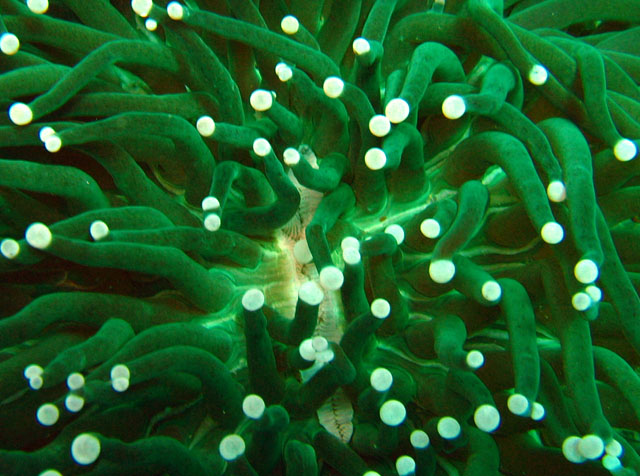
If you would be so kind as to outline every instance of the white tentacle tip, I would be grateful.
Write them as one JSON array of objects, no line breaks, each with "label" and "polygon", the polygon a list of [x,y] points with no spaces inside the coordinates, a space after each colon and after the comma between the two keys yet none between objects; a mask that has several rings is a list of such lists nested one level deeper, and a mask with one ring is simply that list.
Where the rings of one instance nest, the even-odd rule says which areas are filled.
[{"label": "white tentacle tip", "polygon": [[27,0],[27,6],[32,13],[38,14],[42,14],[46,13],[49,7],[49,3],[48,0]]},{"label": "white tentacle tip", "polygon": [[343,80],[335,75],[330,77],[326,78],[323,84],[323,90],[326,95],[330,98],[337,98],[341,96],[344,90],[345,85]]},{"label": "white tentacle tip", "polygon": [[20,42],[18,38],[15,34],[4,32],[0,37],[0,51],[4,54],[10,56],[16,54],[19,50],[20,46]]},{"label": "white tentacle tip", "polygon": [[615,155],[616,159],[622,162],[630,161],[636,157],[637,153],[637,148],[634,142],[628,139],[620,139],[615,145],[613,150]]},{"label": "white tentacle tip", "polygon": [[262,308],[265,302],[265,297],[261,290],[254,288],[245,292],[242,298],[242,305],[245,310],[250,311],[256,311]]},{"label": "white tentacle tip", "polygon": [[291,15],[286,15],[288,16],[283,17],[280,25],[283,32],[288,35],[292,35],[296,34],[299,30],[300,25],[298,20],[295,16]]},{"label": "white tentacle tip", "polygon": [[263,112],[268,110],[272,107],[273,103],[273,94],[269,91],[262,89],[257,89],[252,92],[249,99],[251,107],[258,112]]},{"label": "white tentacle tip", "polygon": [[539,64],[535,64],[537,65],[532,66],[528,74],[528,79],[530,83],[536,86],[540,86],[545,84],[548,79],[548,70],[543,66]]},{"label": "white tentacle tip", "polygon": [[45,224],[41,223],[32,223],[27,229],[25,235],[26,240],[28,244],[34,248],[38,249],[43,250],[49,247],[52,242],[53,237],[51,231]]},{"label": "white tentacle tip", "polygon": [[89,465],[95,462],[99,457],[101,450],[101,445],[99,439],[95,436],[89,433],[85,433],[77,436],[73,441],[71,447],[71,454],[73,459],[77,464],[84,465]]},{"label": "white tentacle tip", "polygon": [[563,182],[558,180],[550,182],[547,188],[547,195],[550,201],[557,203],[562,202],[566,199],[566,188]]},{"label": "white tentacle tip", "polygon": [[576,278],[580,283],[587,284],[593,283],[598,278],[599,272],[598,266],[593,260],[589,259],[582,259],[575,264],[574,270],[574,274]]},{"label": "white tentacle tip", "polygon": [[0,243],[0,253],[7,259],[15,259],[19,255],[20,251],[20,246],[19,242],[15,240],[10,238],[5,238]]},{"label": "white tentacle tip", "polygon": [[171,1],[167,6],[167,14],[172,20],[176,21],[180,21],[184,19],[186,12],[182,4],[176,1]]},{"label": "white tentacle tip", "polygon": [[447,97],[442,104],[442,110],[443,114],[447,119],[454,120],[458,119],[463,116],[466,111],[466,104],[463,97],[456,95],[452,95]]},{"label": "white tentacle tip", "polygon": [[271,145],[267,139],[263,138],[257,138],[253,143],[253,150],[255,154],[261,157],[266,157],[270,152],[271,154],[272,149]]},{"label": "white tentacle tip", "polygon": [[149,15],[153,6],[152,0],[131,0],[131,6],[134,12],[139,16],[145,18]]},{"label": "white tentacle tip", "polygon": [[200,135],[204,137],[209,137],[213,135],[215,131],[216,124],[212,117],[204,115],[199,118],[196,123],[196,128]]},{"label": "white tentacle tip", "polygon": [[451,260],[445,259],[441,259],[439,260],[435,260],[430,263],[429,270],[429,274],[431,278],[434,282],[442,284],[447,283],[451,281],[455,275],[456,269],[454,264]]},{"label": "white tentacle tip", "polygon": [[[9,117],[12,122],[16,125],[20,126],[29,124],[33,119],[33,113],[31,109],[28,105],[24,103],[19,102],[11,105],[9,109]],[[1,47],[2,40],[0,40],[0,45]],[[6,36],[6,34],[2,37]]]},{"label": "white tentacle tip", "polygon": [[555,222],[547,222],[542,228],[540,233],[542,240],[549,244],[558,244],[563,240],[564,236],[564,231],[562,227],[559,223]]},{"label": "white tentacle tip", "polygon": [[361,56],[368,53],[371,49],[371,46],[368,40],[362,37],[358,37],[353,41],[352,46],[354,54]]},{"label": "white tentacle tip", "polygon": [[394,98],[387,103],[385,110],[385,115],[389,120],[390,122],[395,124],[403,122],[409,115],[410,111],[410,106],[407,101],[401,98]]}]

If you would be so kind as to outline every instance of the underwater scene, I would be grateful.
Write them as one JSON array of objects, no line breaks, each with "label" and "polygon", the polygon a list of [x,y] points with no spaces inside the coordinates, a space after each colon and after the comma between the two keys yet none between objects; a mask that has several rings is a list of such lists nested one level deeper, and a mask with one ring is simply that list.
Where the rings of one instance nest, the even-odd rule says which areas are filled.
[{"label": "underwater scene", "polygon": [[0,476],[607,476],[640,476],[640,31],[639,0],[0,0],[0,213]]}]

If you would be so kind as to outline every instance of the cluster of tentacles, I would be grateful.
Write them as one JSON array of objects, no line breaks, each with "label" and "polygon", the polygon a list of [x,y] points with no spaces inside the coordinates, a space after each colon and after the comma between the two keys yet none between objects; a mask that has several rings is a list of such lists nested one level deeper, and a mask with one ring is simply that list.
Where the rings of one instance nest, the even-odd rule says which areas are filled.
[{"label": "cluster of tentacles", "polygon": [[143,0],[0,0],[0,157],[0,472],[3,476],[132,475],[443,476],[640,474],[640,297],[640,160],[636,158],[640,129],[640,2],[633,0],[190,0],[175,2]]}]

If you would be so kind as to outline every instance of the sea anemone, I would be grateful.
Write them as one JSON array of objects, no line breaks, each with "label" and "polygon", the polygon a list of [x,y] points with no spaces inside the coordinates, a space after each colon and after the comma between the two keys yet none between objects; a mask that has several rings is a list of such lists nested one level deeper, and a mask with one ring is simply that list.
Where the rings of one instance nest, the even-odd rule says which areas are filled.
[{"label": "sea anemone", "polygon": [[7,115],[0,119],[0,417],[0,473],[4,476],[117,475],[182,476],[249,475],[466,475],[640,474],[640,307],[638,145],[640,138],[640,4],[634,0],[187,0],[183,2],[142,0],[0,0],[0,92]]}]

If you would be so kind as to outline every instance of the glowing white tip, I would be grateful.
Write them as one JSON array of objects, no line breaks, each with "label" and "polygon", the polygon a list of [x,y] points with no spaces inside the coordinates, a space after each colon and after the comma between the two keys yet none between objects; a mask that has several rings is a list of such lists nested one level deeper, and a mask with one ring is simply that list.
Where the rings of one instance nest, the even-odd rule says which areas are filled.
[{"label": "glowing white tip", "polygon": [[593,302],[600,302],[602,298],[602,290],[598,287],[594,285],[590,285],[585,288],[585,292],[589,295]]},{"label": "glowing white tip", "polygon": [[104,238],[108,235],[110,230],[108,226],[105,222],[100,220],[97,220],[91,223],[89,231],[90,235],[94,241],[98,241]]},{"label": "glowing white tip", "polygon": [[201,116],[196,123],[196,128],[201,136],[205,137],[209,137],[213,135],[216,127],[215,122],[212,117],[208,116]]},{"label": "glowing white tip", "polygon": [[407,476],[415,473],[416,465],[415,460],[411,457],[407,455],[401,455],[396,461],[396,469],[399,476]]},{"label": "glowing white tip", "polygon": [[427,238],[434,239],[440,235],[441,231],[441,227],[438,221],[432,218],[429,218],[422,221],[420,226],[420,230],[423,235]]},{"label": "glowing white tip", "polygon": [[577,436],[571,436],[566,438],[563,442],[562,447],[562,452],[565,458],[569,461],[573,463],[583,463],[586,459],[580,452],[578,448],[581,441],[581,438]]},{"label": "glowing white tip", "polygon": [[532,66],[528,74],[528,79],[531,84],[538,86],[545,84],[548,78],[548,72],[546,68],[539,64],[535,64],[537,65]]},{"label": "glowing white tip", "polygon": [[557,203],[564,201],[566,198],[566,188],[563,182],[555,180],[549,183],[547,187],[547,195],[550,201]]},{"label": "glowing white tip", "polygon": [[113,367],[110,372],[110,379],[113,380],[120,378],[125,378],[129,379],[130,377],[130,371],[126,365],[122,364],[118,364]]},{"label": "glowing white tip", "polygon": [[101,445],[99,439],[93,435],[88,433],[84,433],[77,436],[73,441],[71,447],[71,453],[72,457],[77,464],[84,465],[89,465],[95,462],[99,457],[101,450]]},{"label": "glowing white tip", "polygon": [[406,100],[399,98],[394,98],[386,105],[385,110],[385,115],[389,120],[390,122],[395,124],[400,123],[405,120],[408,116],[410,111],[410,107]]},{"label": "glowing white tip", "polygon": [[312,262],[313,258],[306,239],[301,239],[294,244],[293,251],[293,255],[295,260],[300,264],[307,264]]},{"label": "glowing white tip", "polygon": [[583,456],[587,459],[593,460],[601,457],[605,450],[604,441],[598,436],[593,434],[589,434],[582,437],[578,445],[578,450],[582,456]]},{"label": "glowing white tip", "polygon": [[242,305],[245,310],[250,311],[256,311],[262,308],[264,304],[265,300],[264,294],[258,289],[253,288],[245,292],[242,298]]},{"label": "glowing white tip", "polygon": [[372,315],[376,318],[381,319],[385,319],[389,316],[391,308],[389,302],[382,298],[377,298],[371,303],[370,310]]},{"label": "glowing white tip", "polygon": [[574,274],[577,280],[581,283],[585,284],[589,284],[595,281],[598,277],[599,272],[597,264],[593,261],[589,259],[583,259],[578,261],[574,268]]},{"label": "glowing white tip", "polygon": [[129,388],[130,384],[130,380],[127,378],[123,377],[119,377],[111,381],[111,385],[114,391],[120,393],[124,392]]},{"label": "glowing white tip", "polygon": [[253,143],[253,150],[255,154],[261,157],[267,156],[272,150],[271,146],[268,140],[264,138],[257,138]]},{"label": "glowing white tip", "polygon": [[442,106],[442,113],[447,119],[454,120],[458,119],[463,116],[466,111],[466,105],[464,100],[461,96],[457,95],[453,95],[448,97],[443,101]]},{"label": "glowing white tip", "polygon": [[587,293],[583,292],[578,292],[573,295],[571,300],[573,308],[579,311],[584,311],[588,309],[592,304],[591,298]]},{"label": "glowing white tip", "polygon": [[356,238],[352,236],[346,236],[341,242],[341,249],[344,250],[351,248],[355,249],[359,251],[360,247],[360,241]]},{"label": "glowing white tip", "polygon": [[383,423],[389,426],[397,426],[403,423],[406,417],[406,408],[400,401],[396,400],[387,400],[381,407],[379,411],[380,418]]},{"label": "glowing white tip", "polygon": [[375,369],[372,373],[370,377],[370,383],[373,389],[379,392],[384,392],[388,391],[391,387],[393,382],[393,377],[390,371],[385,368],[380,367]]},{"label": "glowing white tip", "polygon": [[184,8],[179,2],[173,1],[167,5],[167,14],[172,20],[179,21],[183,19],[185,13]]},{"label": "glowing white tip", "polygon": [[242,406],[243,412],[248,418],[256,420],[261,418],[264,413],[266,406],[264,400],[258,395],[254,394],[250,394],[245,397],[243,401]]},{"label": "glowing white tip", "polygon": [[543,405],[538,402],[533,402],[532,406],[531,419],[535,421],[539,421],[543,419],[545,417],[546,411]]},{"label": "glowing white tip", "polygon": [[343,93],[344,89],[344,83],[342,79],[335,76],[330,77],[326,78],[323,84],[323,90],[326,95],[331,98],[337,98]]},{"label": "glowing white tip", "polygon": [[214,232],[218,230],[221,225],[221,219],[219,215],[215,213],[210,213],[205,217],[203,224],[206,230]]},{"label": "glowing white tip", "polygon": [[455,274],[456,269],[454,263],[450,260],[442,259],[444,260],[436,260],[431,262],[429,268],[429,274],[432,280],[437,283],[447,283],[452,280]]},{"label": "glowing white tip", "polygon": [[311,339],[311,341],[313,349],[317,352],[322,352],[328,349],[329,345],[328,341],[325,337],[321,336],[316,336]]},{"label": "glowing white tip", "polygon": [[54,469],[48,469],[38,475],[39,476],[62,476],[62,474],[58,471]]},{"label": "glowing white tip", "polygon": [[495,281],[487,281],[482,285],[481,292],[484,299],[491,302],[495,302],[499,300],[501,296],[501,291],[502,293],[501,286]]},{"label": "glowing white tip", "polygon": [[458,437],[461,432],[461,428],[459,423],[456,419],[452,417],[447,416],[442,418],[438,421],[437,428],[438,434],[445,439],[454,439]]},{"label": "glowing white tip", "polygon": [[152,32],[156,30],[158,26],[158,25],[157,21],[152,18],[147,18],[145,21],[145,27],[147,30]]},{"label": "glowing white tip", "polygon": [[479,350],[472,350],[467,353],[466,359],[466,363],[469,368],[473,370],[477,369],[483,366],[485,361],[484,356]]},{"label": "glowing white tip", "polygon": [[383,168],[386,164],[387,158],[385,152],[379,148],[375,147],[369,149],[365,154],[364,160],[367,167],[371,170],[379,170]]},{"label": "glowing white tip", "polygon": [[227,461],[232,461],[238,458],[244,454],[245,450],[245,443],[243,439],[240,435],[235,434],[231,434],[224,437],[221,441],[219,447],[219,452],[223,459]]},{"label": "glowing white tip", "polygon": [[36,364],[31,364],[25,368],[23,374],[26,379],[30,379],[37,376],[41,376],[42,375],[44,371],[42,367]]},{"label": "glowing white tip", "polygon": [[20,251],[20,246],[18,242],[13,239],[8,238],[1,241],[0,244],[0,252],[5,258],[9,259],[13,259],[17,257]]},{"label": "glowing white tip", "polygon": [[131,3],[132,8],[135,13],[143,18],[148,16],[152,8],[153,4],[152,0],[132,0]]},{"label": "glowing white tip", "polygon": [[320,286],[313,281],[307,281],[301,285],[298,291],[298,295],[301,300],[307,304],[311,306],[317,306],[321,303],[324,298],[324,294]]},{"label": "glowing white tip", "polygon": [[342,254],[344,262],[348,265],[355,265],[361,262],[361,256],[359,251],[355,248],[344,248]]},{"label": "glowing white tip", "polygon": [[516,415],[521,416],[525,416],[529,409],[529,401],[525,396],[521,394],[515,393],[508,398],[507,402],[507,406],[510,412]]},{"label": "glowing white tip", "polygon": [[622,464],[619,458],[611,455],[606,454],[602,459],[602,464],[605,469],[615,474],[614,472],[622,468]]},{"label": "glowing white tip", "polygon": [[56,134],[52,134],[45,139],[44,144],[46,150],[51,153],[55,153],[59,151],[62,146],[62,142],[60,137]]},{"label": "glowing white tip", "polygon": [[84,406],[85,402],[84,398],[78,395],[70,394],[66,396],[64,404],[67,410],[72,413],[76,413],[82,410]]},{"label": "glowing white tip", "polygon": [[320,284],[326,289],[332,291],[340,289],[342,287],[344,280],[344,276],[341,270],[334,266],[326,266],[321,270],[320,275]]},{"label": "glowing white tip", "polygon": [[293,70],[287,65],[284,63],[278,63],[276,66],[275,70],[276,74],[281,82],[286,82],[290,80],[293,74]]},{"label": "glowing white tip", "polygon": [[48,227],[42,223],[32,223],[27,229],[25,235],[26,240],[29,245],[37,249],[45,249],[51,244],[52,240],[52,235]]},{"label": "glowing white tip", "polygon": [[335,355],[334,351],[332,349],[328,348],[328,349],[316,353],[316,358],[315,356],[316,363],[320,365],[321,366],[330,362],[334,359]]},{"label": "glowing white tip", "polygon": [[43,142],[45,142],[47,138],[56,133],[56,132],[52,127],[46,126],[41,128],[38,135],[39,135],[39,139]]},{"label": "glowing white tip", "polygon": [[381,476],[378,472],[371,470],[369,470],[362,475],[365,476]]},{"label": "glowing white tip", "polygon": [[369,41],[362,37],[358,37],[353,41],[352,46],[354,54],[360,56],[366,54],[370,51],[371,47]]},{"label": "glowing white tip", "polygon": [[12,122],[17,125],[26,125],[30,123],[33,119],[33,113],[31,109],[27,104],[18,102],[11,105],[9,109],[9,117]]},{"label": "glowing white tip", "polygon": [[390,132],[391,128],[391,123],[387,117],[383,115],[373,115],[369,122],[369,129],[372,135],[379,137],[384,137]]},{"label": "glowing white tip", "polygon": [[289,147],[284,150],[283,155],[283,159],[285,164],[289,166],[296,166],[299,162],[301,157],[299,152],[296,148]]},{"label": "glowing white tip", "polygon": [[402,244],[405,238],[405,234],[404,230],[401,226],[397,224],[393,224],[385,228],[384,232],[393,236],[395,239],[398,245]]},{"label": "glowing white tip", "polygon": [[3,33],[0,37],[0,50],[3,54],[8,55],[13,55],[17,53],[20,47],[20,42],[17,36],[11,33]]},{"label": "glowing white tip", "polygon": [[564,236],[564,231],[561,225],[555,222],[547,222],[541,229],[540,233],[542,240],[549,244],[558,244],[563,240]]},{"label": "glowing white tip", "polygon": [[252,92],[249,99],[251,107],[256,111],[260,112],[269,110],[273,104],[273,95],[270,91],[259,89]]},{"label": "glowing white tip", "polygon": [[490,433],[496,430],[500,424],[500,415],[497,409],[493,406],[488,404],[478,406],[474,413],[474,421],[477,427],[482,431]]},{"label": "glowing white tip", "polygon": [[283,32],[288,35],[293,35],[297,33],[299,29],[299,21],[295,16],[291,15],[286,15],[281,21],[280,25]]},{"label": "glowing white tip", "polygon": [[311,362],[315,360],[315,355],[316,353],[313,347],[313,343],[311,338],[303,340],[299,346],[299,353],[302,358],[307,361]]},{"label": "glowing white tip", "polygon": [[605,450],[607,454],[615,457],[619,457],[621,456],[623,452],[623,447],[617,440],[613,439],[610,441],[605,446]]},{"label": "glowing white tip", "polygon": [[614,154],[617,160],[624,162],[634,159],[637,153],[637,148],[634,142],[628,139],[621,139],[615,144],[614,149]]},{"label": "glowing white tip", "polygon": [[42,376],[38,375],[29,379],[29,387],[33,390],[38,390],[42,387],[43,383],[43,379]]},{"label": "glowing white tip", "polygon": [[67,378],[66,383],[68,388],[73,391],[78,390],[84,386],[85,380],[82,374],[77,372],[75,372],[70,374]]},{"label": "glowing white tip", "polygon": [[212,196],[208,196],[203,199],[201,203],[201,207],[203,211],[212,211],[216,210],[220,208],[220,203],[218,199],[216,197]]},{"label": "glowing white tip", "polygon": [[411,433],[410,438],[410,442],[413,447],[417,449],[424,449],[428,447],[430,443],[430,440],[428,434],[422,430],[416,429]]},{"label": "glowing white tip", "polygon": [[46,426],[52,426],[58,421],[59,417],[59,410],[53,403],[47,403],[40,406],[37,411],[36,416],[37,420],[41,425]]},{"label": "glowing white tip", "polygon": [[44,14],[48,10],[49,6],[48,0],[27,0],[27,6],[32,13],[39,14]]}]

